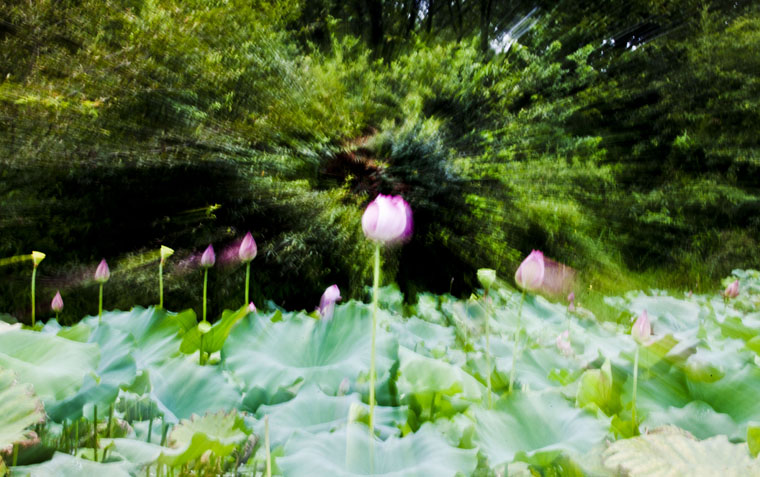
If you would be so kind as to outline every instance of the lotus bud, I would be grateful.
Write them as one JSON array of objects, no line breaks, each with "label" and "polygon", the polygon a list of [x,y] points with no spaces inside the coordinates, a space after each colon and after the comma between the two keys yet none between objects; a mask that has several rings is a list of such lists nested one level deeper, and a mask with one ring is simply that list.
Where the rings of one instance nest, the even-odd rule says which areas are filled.
[{"label": "lotus bud", "polygon": [[725,298],[734,298],[738,297],[739,293],[739,280],[737,279],[729,285],[728,285],[723,294]]},{"label": "lotus bud", "polygon": [[201,267],[205,268],[209,268],[215,265],[215,255],[214,250],[212,245],[210,244],[207,248],[203,253],[201,257],[200,263]]},{"label": "lotus bud", "polygon": [[38,251],[32,251],[31,256],[33,263],[34,268],[37,268],[40,263],[46,256],[47,255],[43,253]]},{"label": "lotus bud", "polygon": [[337,395],[339,396],[343,396],[347,394],[349,390],[350,384],[349,380],[346,376],[341,382],[339,386]]},{"label": "lotus bud", "polygon": [[170,248],[163,245],[160,248],[160,260],[162,264],[165,263],[166,259],[170,257],[174,252],[174,250]]},{"label": "lotus bud", "polygon": [[638,317],[632,328],[631,333],[634,338],[641,343],[645,342],[650,338],[651,334],[651,324],[646,310],[643,310],[641,314]]},{"label": "lotus bud", "polygon": [[201,321],[198,325],[198,329],[201,335],[204,335],[208,333],[211,329],[211,325],[209,322],[205,321]]},{"label": "lotus bud", "polygon": [[319,309],[319,313],[322,318],[326,320],[330,320],[333,314],[336,301],[341,300],[340,292],[338,286],[334,284],[327,288],[320,299]]},{"label": "lotus bud", "polygon": [[496,280],[496,271],[492,269],[482,268],[477,271],[477,277],[479,281],[485,290],[490,290]]},{"label": "lotus bud", "polygon": [[59,313],[62,311],[64,304],[59,290],[57,292],[53,299],[52,300],[51,304],[51,308],[54,312]]},{"label": "lotus bud", "polygon": [[252,302],[250,302],[247,308],[247,310],[249,313],[253,313],[257,312],[257,309],[254,303]]},{"label": "lotus bud", "polygon": [[95,272],[94,277],[95,281],[100,283],[104,283],[108,281],[110,277],[110,272],[109,268],[105,259],[102,259],[97,268]]},{"label": "lotus bud", "polygon": [[411,206],[400,196],[388,196],[380,194],[377,198],[368,205],[362,217],[362,226],[365,236],[371,240],[386,244],[392,244],[407,240],[412,234],[413,223]]},{"label": "lotus bud", "polygon": [[569,332],[567,329],[556,338],[556,345],[557,347],[563,355],[568,356],[572,354],[573,352],[570,342],[569,337]]},{"label": "lotus bud", "polygon": [[574,292],[570,292],[570,293],[567,298],[569,303],[568,306],[568,311],[571,312],[575,312],[576,308],[574,302],[575,296]]},{"label": "lotus bud", "polygon": [[243,239],[240,245],[238,253],[239,257],[242,262],[250,262],[256,257],[257,253],[257,245],[250,232],[248,232]]},{"label": "lotus bud", "polygon": [[529,256],[525,258],[518,268],[515,275],[515,281],[520,288],[527,291],[535,291],[539,290],[544,280],[545,270],[544,256],[542,252],[534,249]]}]

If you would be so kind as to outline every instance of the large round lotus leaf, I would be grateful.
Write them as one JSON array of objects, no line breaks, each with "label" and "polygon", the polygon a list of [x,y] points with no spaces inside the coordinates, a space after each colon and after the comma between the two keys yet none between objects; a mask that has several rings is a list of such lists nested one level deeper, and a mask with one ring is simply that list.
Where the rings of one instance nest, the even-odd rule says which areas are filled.
[{"label": "large round lotus leaf", "polygon": [[25,444],[34,442],[36,436],[28,430],[28,428],[45,420],[45,413],[42,403],[34,394],[30,385],[20,385],[16,382],[14,373],[9,370],[0,368],[0,452],[10,453],[13,444]]},{"label": "large round lotus leaf", "polygon": [[475,442],[488,459],[492,467],[518,460],[541,465],[549,463],[562,453],[572,454],[581,454],[600,443],[607,437],[609,424],[584,411],[573,407],[560,395],[551,393],[526,393],[518,392],[495,403],[493,411],[480,408],[473,410],[475,422]]},{"label": "large round lotus leaf", "polygon": [[34,386],[35,394],[46,402],[54,402],[72,395],[81,387],[85,376],[94,372],[100,357],[100,352],[96,344],[88,344],[72,341],[52,335],[23,330],[14,330],[0,334],[0,367],[13,370],[20,382],[29,383]]},{"label": "large round lotus leaf", "polygon": [[133,474],[129,473],[134,468],[128,463],[123,461],[110,463],[103,463],[95,462],[56,451],[51,460],[38,464],[23,466],[11,467],[11,477],[70,477],[93,476],[124,477],[129,477]]},{"label": "large round lotus leaf", "polygon": [[136,368],[134,360],[131,355],[134,349],[134,339],[130,335],[111,327],[105,326],[96,329],[89,338],[90,342],[98,345],[102,352],[95,374],[85,376],[83,384],[76,394],[48,405],[47,410],[49,415],[54,421],[61,422],[65,419],[71,421],[83,416],[83,408],[86,404],[99,406],[101,410],[105,409],[117,398],[121,385],[128,385],[134,381],[136,374]]},{"label": "large round lotus leaf", "polygon": [[[297,430],[314,434],[332,431],[344,426],[349,422],[349,414],[359,411],[363,414],[368,414],[369,406],[361,402],[357,393],[345,396],[327,396],[315,386],[307,386],[299,392],[295,399],[276,405],[259,407],[256,414],[260,418],[269,415],[270,439],[273,447],[285,443],[290,436]],[[406,423],[406,407],[394,407],[375,406],[375,425],[382,437],[399,434],[398,426]],[[263,436],[264,427],[262,418],[256,425],[256,432]]]},{"label": "large round lotus leaf", "polygon": [[[273,402],[272,397],[283,389],[301,381],[305,384],[315,384],[328,394],[336,394],[343,378],[355,382],[360,374],[369,374],[372,321],[370,307],[354,301],[336,307],[332,320],[316,320],[303,314],[286,315],[283,320],[274,322],[260,315],[249,314],[232,331],[222,350],[223,363],[243,385],[250,395],[258,395],[257,403],[247,402],[249,407],[254,408],[259,404]],[[379,327],[376,345],[376,368],[378,377],[387,376],[396,358],[396,345],[387,332]]]},{"label": "large round lotus leaf", "polygon": [[393,321],[390,325],[390,329],[397,338],[400,345],[413,350],[421,354],[428,356],[440,357],[446,355],[447,351],[455,345],[454,329],[425,321],[415,317],[403,320]]},{"label": "large round lotus leaf", "polygon": [[[550,387],[554,387],[559,384],[550,378],[550,374],[555,370],[567,369],[569,371],[575,371],[579,369],[579,365],[576,361],[562,355],[555,349],[545,348],[543,349],[525,349],[518,353],[515,374],[515,385],[519,388],[526,387],[532,390],[543,390]],[[496,369],[505,375],[509,375],[513,364],[512,349],[513,343],[505,341],[496,343],[495,363]]]},{"label": "large round lotus leaf", "polygon": [[423,426],[418,432],[399,439],[392,437],[385,441],[374,439],[370,440],[368,428],[362,425],[354,424],[332,434],[312,434],[297,432],[287,443],[284,450],[285,456],[277,459],[277,464],[285,477],[327,476],[336,477],[371,476],[398,477],[452,477],[459,473],[470,476],[477,464],[476,449],[466,450],[452,447],[429,426]]},{"label": "large round lotus leaf", "polygon": [[616,441],[603,453],[604,465],[618,475],[624,475],[632,477],[656,477],[683,476],[706,477],[718,476],[723,477],[743,477],[760,475],[760,460],[751,458],[747,444],[732,444],[722,435],[699,441],[680,430],[673,427],[654,429],[647,434],[633,438]]},{"label": "large round lotus leaf", "polygon": [[717,412],[730,415],[736,423],[740,425],[741,433],[746,432],[747,423],[760,419],[760,369],[753,365],[748,365],[739,371],[729,373],[723,378],[713,383],[699,382],[688,382],[693,399],[705,401]]},{"label": "large round lotus leaf", "polygon": [[223,377],[220,368],[212,366],[200,366],[190,357],[178,357],[158,366],[152,367],[148,373],[152,389],[150,395],[168,422],[176,422],[180,419],[189,418],[194,414],[202,414],[215,411],[235,409],[239,407],[241,399],[239,392]]},{"label": "large round lotus leaf", "polygon": [[[694,399],[688,389],[687,378],[682,370],[664,361],[661,361],[654,366],[645,370],[639,368],[637,390],[637,408],[642,415],[654,411],[665,411],[671,406],[682,408]],[[633,364],[629,363],[627,368],[623,368],[628,375],[622,389],[622,403],[628,403],[632,402]]]},{"label": "large round lotus leaf", "polygon": [[172,452],[167,452],[160,458],[161,462],[174,466],[182,465],[198,458],[209,449],[216,457],[225,457],[246,440],[250,432],[246,427],[243,419],[234,412],[227,413],[219,412],[202,416],[194,416],[189,420],[184,419],[172,430],[168,441],[169,447],[176,449]]},{"label": "large round lotus leaf", "polygon": [[654,333],[660,335],[698,328],[700,320],[706,318],[707,312],[693,301],[681,300],[668,296],[648,296],[640,292],[632,296],[628,308],[633,316],[637,316],[646,310]]},{"label": "large round lotus leaf", "polygon": [[651,412],[644,419],[643,426],[650,429],[667,425],[673,425],[683,429],[700,439],[706,438],[720,434],[726,435],[730,438],[739,440],[744,438],[738,426],[729,415],[717,412],[708,404],[701,401],[693,401],[682,408],[670,407],[665,410],[659,410]]}]

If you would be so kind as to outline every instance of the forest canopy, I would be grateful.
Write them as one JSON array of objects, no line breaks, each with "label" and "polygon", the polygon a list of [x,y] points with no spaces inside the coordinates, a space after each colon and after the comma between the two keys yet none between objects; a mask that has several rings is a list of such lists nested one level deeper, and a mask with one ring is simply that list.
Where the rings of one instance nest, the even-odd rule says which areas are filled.
[{"label": "forest canopy", "polygon": [[[176,266],[167,268],[167,302],[193,306],[198,277],[180,265],[212,242],[222,250],[250,230],[260,247],[252,271],[253,298],[293,308],[313,308],[325,286],[339,282],[345,296],[361,297],[370,280],[372,250],[359,227],[363,207],[379,193],[403,195],[414,210],[415,228],[411,243],[386,255],[388,273],[406,290],[466,295],[477,283],[474,270],[488,266],[507,278],[533,248],[580,271],[586,281],[608,287],[631,285],[644,276],[662,286],[711,287],[734,268],[750,268],[760,263],[760,55],[760,7],[756,2],[669,0],[546,1],[440,0],[265,1],[87,0],[17,2],[5,0],[0,15],[0,258],[45,251],[48,258],[40,269],[39,290],[52,296],[57,288],[81,291],[66,302],[73,316],[80,316],[98,291],[84,279],[104,256],[112,259],[116,294],[107,307],[124,309],[153,302],[155,252],[161,244],[177,249]],[[0,309],[21,318],[27,314],[28,263],[0,266]],[[243,276],[231,265],[212,276],[210,307],[219,313]]]}]

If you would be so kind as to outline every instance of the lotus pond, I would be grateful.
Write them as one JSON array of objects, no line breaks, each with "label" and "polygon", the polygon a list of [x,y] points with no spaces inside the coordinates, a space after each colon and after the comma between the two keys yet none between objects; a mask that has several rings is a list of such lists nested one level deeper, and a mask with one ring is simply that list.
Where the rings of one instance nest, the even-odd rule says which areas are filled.
[{"label": "lotus pond", "polygon": [[[225,312],[200,342],[195,311],[170,312],[159,307],[104,312],[66,328],[52,318],[38,331],[5,325],[0,331],[0,472],[12,475],[108,475],[461,476],[522,475],[760,475],[760,272],[737,270],[725,281],[741,280],[739,296],[672,294],[654,290],[603,299],[613,318],[600,319],[583,306],[583,293],[573,308],[504,286],[493,288],[489,295],[460,300],[448,295],[420,294],[415,306],[404,305],[401,293],[391,286],[380,289],[376,345],[376,402],[373,437],[369,431],[369,383],[372,306],[355,300],[336,305],[330,320],[313,313],[284,311],[273,305],[253,313],[246,307]],[[652,337],[640,343],[631,336],[632,320],[646,310],[652,325]],[[198,360],[201,346],[210,355],[205,366]]]}]

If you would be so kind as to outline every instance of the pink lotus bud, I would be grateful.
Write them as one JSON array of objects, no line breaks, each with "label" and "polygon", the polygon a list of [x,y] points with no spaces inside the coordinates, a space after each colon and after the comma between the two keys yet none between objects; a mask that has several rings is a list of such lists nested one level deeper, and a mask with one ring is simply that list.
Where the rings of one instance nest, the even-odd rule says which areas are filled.
[{"label": "pink lotus bud", "polygon": [[322,318],[329,321],[332,317],[336,301],[340,300],[341,298],[339,289],[337,285],[332,285],[326,289],[321,298],[319,306],[319,313]]},{"label": "pink lotus bud", "polygon": [[558,336],[556,340],[556,345],[557,347],[563,355],[568,356],[572,355],[573,352],[569,338],[569,332],[570,331],[566,330]]},{"label": "pink lotus bud", "polygon": [[258,310],[253,302],[250,302],[247,308],[248,312],[250,313],[254,313]]},{"label": "pink lotus bud", "polygon": [[737,279],[729,285],[728,285],[723,294],[725,298],[734,298],[738,297],[739,293],[739,280]]},{"label": "pink lotus bud", "polygon": [[350,384],[350,382],[348,378],[343,378],[343,379],[339,385],[337,395],[339,396],[343,396],[347,394],[349,390]]},{"label": "pink lotus bud", "polygon": [[529,256],[521,263],[516,272],[515,277],[515,281],[522,289],[529,291],[536,291],[540,289],[545,277],[545,266],[543,252],[534,249]]},{"label": "pink lotus bud", "polygon": [[216,260],[214,250],[212,245],[210,244],[204,252],[201,257],[200,263],[201,267],[205,268],[209,268],[214,265]]},{"label": "pink lotus bud", "polygon": [[644,309],[637,319],[632,328],[631,333],[634,338],[638,341],[643,343],[649,339],[651,335],[651,326],[646,309],[645,311]]},{"label": "pink lotus bud", "polygon": [[94,277],[95,281],[100,283],[104,283],[108,281],[110,277],[110,272],[109,268],[105,259],[102,259],[97,268],[95,272]]},{"label": "pink lotus bud", "polygon": [[386,196],[381,194],[368,205],[362,217],[362,226],[365,236],[370,239],[381,243],[390,244],[401,242],[406,240],[411,236],[413,224],[411,206],[400,196]]},{"label": "pink lotus bud", "polygon": [[243,239],[240,245],[238,253],[239,257],[242,262],[250,262],[256,257],[257,253],[257,245],[250,232],[248,232]]},{"label": "pink lotus bud", "polygon": [[53,299],[52,300],[51,304],[51,308],[54,312],[59,313],[62,311],[64,304],[59,290],[57,292]]},{"label": "pink lotus bud", "polygon": [[575,303],[574,305],[575,296],[574,292],[570,292],[570,293],[567,298],[569,302],[568,307],[568,311],[570,312],[574,312],[575,310]]}]

